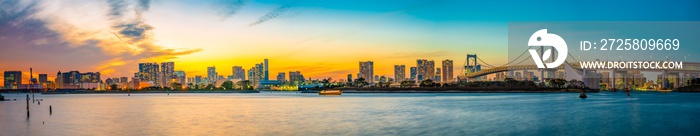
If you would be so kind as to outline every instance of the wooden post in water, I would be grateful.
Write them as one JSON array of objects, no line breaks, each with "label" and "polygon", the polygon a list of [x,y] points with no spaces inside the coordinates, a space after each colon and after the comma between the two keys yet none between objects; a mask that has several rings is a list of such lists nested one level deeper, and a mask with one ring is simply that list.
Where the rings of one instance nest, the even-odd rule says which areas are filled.
[{"label": "wooden post in water", "polygon": [[30,99],[28,93],[26,96],[26,102],[27,106],[26,104],[27,113],[27,117],[28,119],[30,114],[29,111],[29,101]]},{"label": "wooden post in water", "polygon": [[50,105],[49,107],[50,115],[52,115],[52,106]]}]

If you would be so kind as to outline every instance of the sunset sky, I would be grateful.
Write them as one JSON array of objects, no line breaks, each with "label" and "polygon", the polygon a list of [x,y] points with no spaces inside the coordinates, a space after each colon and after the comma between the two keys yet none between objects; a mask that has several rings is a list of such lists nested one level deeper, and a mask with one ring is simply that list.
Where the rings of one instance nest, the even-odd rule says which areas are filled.
[{"label": "sunset sky", "polygon": [[467,53],[476,54],[483,60],[495,65],[507,63],[508,23],[515,21],[700,21],[699,1],[667,1],[660,3],[654,1],[612,2],[606,1],[566,2],[552,1],[538,2],[482,1],[472,2],[461,0],[365,0],[340,1],[320,0],[152,0],[40,0],[32,1],[0,0],[0,71],[19,70],[25,72],[25,84],[29,78],[29,68],[33,68],[35,76],[40,73],[49,74],[49,81],[54,79],[58,71],[102,72],[102,79],[117,77],[133,77],[133,73],[137,72],[139,62],[153,62],[174,61],[176,70],[186,70],[187,76],[206,75],[206,66],[216,66],[219,75],[231,75],[231,66],[243,66],[246,70],[267,58],[270,63],[270,78],[274,79],[278,72],[301,71],[305,77],[343,79],[348,74],[356,74],[359,70],[358,61],[374,61],[375,74],[393,77],[393,65],[404,65],[408,68],[416,65],[416,59],[435,60],[438,68],[444,59],[454,60],[456,74],[460,72]]}]

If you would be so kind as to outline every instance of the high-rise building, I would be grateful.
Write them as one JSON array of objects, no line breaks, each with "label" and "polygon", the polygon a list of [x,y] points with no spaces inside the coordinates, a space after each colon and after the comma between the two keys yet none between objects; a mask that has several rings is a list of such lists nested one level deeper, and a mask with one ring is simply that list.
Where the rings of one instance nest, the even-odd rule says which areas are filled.
[{"label": "high-rise building", "polygon": [[430,79],[434,77],[435,72],[435,68],[434,61],[430,60],[430,61],[423,59],[418,59],[417,62],[417,81],[421,81],[426,79]]},{"label": "high-rise building", "polygon": [[353,82],[352,75],[353,74],[348,74],[347,77],[347,82]]},{"label": "high-rise building", "polygon": [[442,81],[445,82],[452,82],[454,77],[453,70],[453,61],[448,59],[442,61]]},{"label": "high-rise building", "polygon": [[[102,83],[100,72],[93,72],[81,73],[78,71],[71,71],[63,73],[59,71],[58,73],[55,81],[57,85],[57,88],[71,89],[86,88],[96,88],[95,86],[100,83]],[[84,84],[82,83],[86,83],[92,85],[96,85],[91,87],[83,86]]]},{"label": "high-rise building", "polygon": [[255,72],[257,71],[256,67],[251,67],[248,71],[248,80],[252,82],[258,79],[257,78],[257,77]]},{"label": "high-rise building", "polygon": [[233,79],[244,80],[245,80],[245,69],[244,69],[240,66],[234,66],[233,65],[232,70]]},{"label": "high-rise building", "polygon": [[250,69],[248,73],[248,79],[251,83],[253,86],[257,86],[260,82],[260,81],[265,80],[264,75],[265,77],[264,63],[259,63],[261,64],[255,64],[255,66]]},{"label": "high-rise building", "polygon": [[48,82],[48,79],[47,74],[39,74],[39,83],[44,83]]},{"label": "high-rise building", "polygon": [[360,76],[357,78],[364,78],[366,82],[373,83],[374,81],[374,76],[373,78],[374,73],[373,66],[373,61],[368,61],[364,62],[359,62],[360,70]]},{"label": "high-rise building", "polygon": [[425,72],[426,71],[425,75],[425,79],[428,79],[435,76],[435,65],[434,61],[430,60],[431,61],[427,61],[426,66]]},{"label": "high-rise building", "polygon": [[436,82],[441,82],[441,68],[436,68],[436,69],[435,73],[436,71],[434,78],[433,77],[434,82],[438,83]]},{"label": "high-rise building", "polygon": [[305,81],[304,77],[301,73],[300,71],[290,71],[289,74],[289,82],[295,84],[303,83]]},{"label": "high-rise building", "polygon": [[17,89],[22,83],[22,72],[20,71],[5,71],[4,74],[4,87],[7,89]]},{"label": "high-rise building", "polygon": [[208,83],[212,83],[216,81],[218,77],[217,78],[218,72],[217,74],[215,66],[210,66],[212,67],[207,67],[207,77]]},{"label": "high-rise building", "polygon": [[277,79],[276,80],[280,82],[285,82],[286,81],[285,78],[286,75],[285,72],[279,72],[277,76]]},{"label": "high-rise building", "polygon": [[159,74],[160,72],[158,63],[139,63],[139,72],[135,73],[135,78],[136,76],[139,80],[140,81],[147,81],[153,82],[155,86],[160,86],[160,76]]},{"label": "high-rise building", "polygon": [[81,75],[80,79],[80,83],[100,83],[101,81],[101,76],[100,72],[89,72],[85,73],[81,73],[80,75]]},{"label": "high-rise building", "polygon": [[410,79],[414,81],[418,80],[417,79],[416,77],[417,73],[417,67],[410,67]]},{"label": "high-rise building", "polygon": [[269,81],[269,68],[268,59],[264,59],[264,67],[263,65],[264,69],[264,75],[263,80],[265,81]]},{"label": "high-rise building", "polygon": [[176,71],[175,70],[174,75],[176,78],[176,82],[181,84],[182,85],[186,85],[187,81],[186,83],[186,75],[185,71],[179,70],[180,71]]},{"label": "high-rise building", "polygon": [[406,77],[405,76],[405,65],[395,65],[394,68],[394,76],[395,82],[399,82],[403,81]]},{"label": "high-rise building", "polygon": [[202,76],[198,75],[196,75],[194,79],[194,83],[197,84],[201,84],[202,82]]},{"label": "high-rise building", "polygon": [[162,62],[160,66],[161,66],[161,71],[160,76],[162,80],[161,81],[161,85],[164,86],[170,86],[171,82],[177,77],[174,74],[175,70],[174,69],[174,62]]}]

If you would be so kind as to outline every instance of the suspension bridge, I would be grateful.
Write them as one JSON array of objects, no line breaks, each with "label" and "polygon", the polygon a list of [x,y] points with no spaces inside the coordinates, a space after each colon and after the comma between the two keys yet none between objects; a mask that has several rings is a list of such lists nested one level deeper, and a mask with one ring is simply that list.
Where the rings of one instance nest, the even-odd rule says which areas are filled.
[{"label": "suspension bridge", "polygon": [[[683,69],[610,69],[588,68],[585,69],[580,66],[580,61],[573,57],[574,55],[568,53],[565,63],[555,68],[541,69],[536,66],[538,65],[527,63],[533,61],[532,56],[528,55],[528,51],[527,49],[514,59],[510,60],[505,64],[499,65],[492,65],[478,57],[476,54],[468,54],[462,70],[462,74],[460,78],[464,78],[468,81],[478,81],[489,75],[499,73],[509,73],[505,76],[511,78],[515,77],[512,72],[521,71],[524,73],[529,70],[539,71],[539,82],[543,81],[544,77],[544,73],[547,73],[549,79],[560,77],[563,76],[557,76],[557,71],[563,71],[565,80],[576,80],[583,81],[590,88],[600,88],[600,78],[610,78],[612,81],[610,88],[616,88],[616,79],[621,77],[624,83],[622,87],[626,88],[629,87],[628,81],[630,76],[629,72],[632,71],[655,72],[660,72],[663,80],[662,83],[661,88],[675,88],[679,87],[683,84],[679,82],[681,73],[695,75],[699,75],[700,71],[700,62],[683,62]],[[610,71],[610,77],[601,77],[599,71]],[[674,84],[669,84],[669,75],[674,76]],[[544,48],[540,47],[536,52],[540,52]],[[547,60],[553,61],[553,57]],[[533,80],[531,79],[520,78],[527,80]],[[556,52],[552,51],[552,55]],[[621,75],[618,78],[617,74]]]}]

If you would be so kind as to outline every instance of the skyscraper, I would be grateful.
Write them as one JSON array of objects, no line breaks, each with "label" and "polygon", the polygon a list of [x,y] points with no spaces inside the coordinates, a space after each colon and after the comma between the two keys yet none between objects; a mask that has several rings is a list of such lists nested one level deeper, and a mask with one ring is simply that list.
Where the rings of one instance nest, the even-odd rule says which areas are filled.
[{"label": "skyscraper", "polygon": [[160,76],[161,82],[161,86],[170,86],[172,80],[176,78],[176,76],[174,76],[174,62],[162,62],[161,65],[161,72]]},{"label": "skyscraper", "polygon": [[261,81],[265,79],[265,74],[264,65],[266,64],[262,63],[259,63],[261,64],[255,64],[255,67],[251,68],[251,70],[249,70],[249,79],[251,82],[253,86],[257,86],[260,82]]},{"label": "skyscraper", "polygon": [[304,76],[303,76],[300,71],[290,71],[289,74],[289,79],[290,83],[296,84],[303,83],[305,79],[304,80]]},{"label": "skyscraper", "polygon": [[433,77],[434,82],[441,82],[441,68],[436,68],[436,69],[435,73],[436,71],[434,78]]},{"label": "skyscraper", "polygon": [[20,71],[5,71],[4,74],[4,87],[7,89],[17,89],[22,83],[22,72]]},{"label": "skyscraper", "polygon": [[244,80],[245,80],[245,70],[240,66],[233,66],[232,68],[233,72],[232,70],[233,79]]},{"label": "skyscraper", "polygon": [[417,62],[417,81],[421,81],[427,79],[432,79],[434,76],[435,72],[435,68],[434,61],[430,60],[430,61],[423,59],[418,59]]},{"label": "skyscraper", "polygon": [[360,70],[360,76],[357,78],[364,78],[366,82],[373,83],[374,81],[374,76],[373,78],[374,73],[373,66],[373,61],[368,61],[364,62],[359,62]]},{"label": "skyscraper", "polygon": [[454,77],[453,72],[453,61],[448,59],[442,61],[442,81],[445,82],[452,82]]},{"label": "skyscraper", "polygon": [[425,74],[424,78],[426,79],[430,79],[434,77],[435,75],[435,64],[433,60],[429,60],[431,61],[427,61],[426,65]]},{"label": "skyscraper", "polygon": [[101,76],[100,72],[89,72],[85,73],[81,73],[80,79],[80,83],[99,83],[101,80]]},{"label": "skyscraper", "polygon": [[48,82],[47,74],[39,74],[39,83],[44,83]]},{"label": "skyscraper", "polygon": [[269,81],[269,70],[268,59],[264,59],[264,75],[263,80],[265,81]]},{"label": "skyscraper", "polygon": [[410,76],[411,80],[417,81],[416,80],[418,79],[416,78],[417,72],[417,67],[410,67]]},{"label": "skyscraper", "polygon": [[394,68],[394,78],[395,82],[400,82],[404,80],[405,78],[405,65],[395,65]]},{"label": "skyscraper", "polygon": [[160,84],[160,76],[159,74],[160,72],[158,63],[139,63],[139,72],[137,73],[135,73],[135,78],[136,77],[141,81],[148,81],[153,82],[155,86],[159,86]]},{"label": "skyscraper", "polygon": [[175,71],[174,74],[177,83],[180,83],[182,85],[186,85],[187,81],[186,83],[186,75],[185,71],[179,70],[180,71]]},{"label": "skyscraper", "polygon": [[348,74],[347,77],[347,82],[353,82],[352,75],[353,74]]},{"label": "skyscraper", "polygon": [[217,74],[215,66],[210,66],[212,67],[207,67],[207,77],[208,83],[213,83],[217,80],[218,76],[218,72]]},{"label": "skyscraper", "polygon": [[202,76],[198,75],[196,75],[194,80],[195,84],[201,84],[202,82]]},{"label": "skyscraper", "polygon": [[251,67],[248,72],[248,80],[252,82],[257,80],[257,77],[255,72],[257,71],[256,67]]}]

